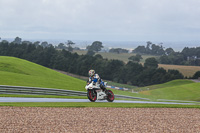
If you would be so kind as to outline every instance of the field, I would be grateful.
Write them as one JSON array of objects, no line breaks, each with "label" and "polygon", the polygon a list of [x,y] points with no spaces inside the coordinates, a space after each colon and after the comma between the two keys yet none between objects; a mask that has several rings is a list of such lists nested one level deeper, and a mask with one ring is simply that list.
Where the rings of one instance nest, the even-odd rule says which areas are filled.
[{"label": "field", "polygon": [[[126,62],[130,61],[127,59],[131,56],[135,55],[137,54],[127,53],[120,53],[122,54],[112,53],[99,52],[95,54],[98,54],[102,55],[103,58],[112,59],[116,59],[121,60],[125,62]],[[144,61],[148,58],[153,57],[158,58],[158,56],[146,55],[142,55],[143,60],[142,58],[141,62],[144,63]],[[73,51],[80,55],[84,54],[82,55],[84,55],[88,52],[86,51],[81,51],[75,50],[77,51]]]},{"label": "field", "polygon": [[170,69],[175,69],[180,71],[184,76],[191,77],[198,71],[200,71],[200,66],[190,66],[176,65],[171,65],[159,64],[159,67],[162,67],[167,70]]},{"label": "field", "polygon": [[[200,71],[200,66],[191,66],[175,65],[171,65],[159,64],[159,67],[162,67],[167,70],[170,69],[174,69],[178,70],[185,76],[189,77],[193,76],[195,72]],[[136,54],[125,53],[119,54],[111,53],[107,53],[99,52],[98,54],[102,55],[103,58],[112,59],[116,59],[121,60],[125,62],[128,62],[129,61],[128,58],[133,55],[134,55]],[[159,56],[146,55],[142,55],[143,60],[142,58],[141,63],[144,63],[147,58],[152,57],[159,58]],[[80,55],[82,54],[86,54],[86,51],[73,51],[76,52]]]}]

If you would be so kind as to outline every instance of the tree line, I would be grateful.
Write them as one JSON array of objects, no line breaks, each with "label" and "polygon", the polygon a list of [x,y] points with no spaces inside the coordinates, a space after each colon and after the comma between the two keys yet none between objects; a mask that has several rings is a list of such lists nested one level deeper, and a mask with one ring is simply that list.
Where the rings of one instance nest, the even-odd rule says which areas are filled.
[{"label": "tree line", "polygon": [[28,60],[44,66],[49,68],[61,70],[79,75],[88,76],[88,70],[93,69],[98,73],[102,79],[109,80],[116,82],[139,86],[143,86],[162,83],[172,80],[177,79],[182,79],[185,77],[177,70],[170,70],[166,71],[166,70],[162,68],[158,68],[158,61],[154,58],[149,58],[145,61],[144,65],[139,64],[138,62],[130,61],[127,64],[122,61],[118,60],[111,60],[105,59],[99,54],[92,56],[88,54],[84,55],[79,55],[76,53],[72,53],[64,49],[58,50],[52,45],[42,45],[37,43],[33,43],[26,41],[20,43],[16,42],[9,42],[4,40],[0,42],[0,56],[12,56]]},{"label": "tree line", "polygon": [[[132,53],[143,54],[153,55],[157,55],[161,57],[158,60],[159,63],[162,64],[168,64],[181,65],[185,65],[200,66],[200,47],[191,47],[193,48],[186,47],[180,52],[176,52],[171,48],[164,49],[162,45],[162,43],[158,45],[151,43],[153,42],[148,41],[146,46],[139,46],[132,51]],[[136,60],[136,57],[134,57],[134,60]],[[132,58],[133,60],[133,57]]]},{"label": "tree line", "polygon": [[167,55],[172,53],[175,51],[171,48],[167,48],[166,51],[162,45],[162,43],[158,44],[153,44],[152,42],[148,41],[146,46],[139,46],[135,48],[132,52],[132,53],[145,54],[152,55],[156,55],[160,56],[163,55]]},{"label": "tree line", "polygon": [[167,64],[182,65],[187,65],[200,66],[200,47],[191,48],[187,47],[186,47],[180,52],[173,52],[167,55],[163,55],[159,58],[159,62],[162,64]]}]

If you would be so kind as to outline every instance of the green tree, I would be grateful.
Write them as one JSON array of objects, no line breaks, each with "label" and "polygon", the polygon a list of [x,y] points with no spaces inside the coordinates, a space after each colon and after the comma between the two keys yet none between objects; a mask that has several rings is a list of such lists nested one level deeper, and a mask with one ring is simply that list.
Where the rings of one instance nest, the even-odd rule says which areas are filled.
[{"label": "green tree", "polygon": [[103,57],[99,54],[98,54],[94,56],[96,57],[94,58],[103,59]]},{"label": "green tree", "polygon": [[168,72],[169,73],[172,75],[171,78],[172,76],[171,80],[178,79],[183,79],[184,77],[182,73],[181,73],[177,70],[169,69]]},{"label": "green tree", "polygon": [[153,68],[157,68],[158,66],[158,61],[153,57],[149,58],[148,58],[145,60],[144,67],[150,68],[149,67]]},{"label": "green tree", "polygon": [[165,51],[166,55],[169,55],[175,52],[172,48],[167,48]]},{"label": "green tree", "polygon": [[42,42],[41,45],[41,46],[45,48],[46,47],[48,47],[48,42],[44,41],[46,42]]},{"label": "green tree", "polygon": [[14,41],[13,42],[13,43],[20,44],[22,43],[22,39],[18,37],[16,37]]},{"label": "green tree", "polygon": [[106,73],[105,78],[109,80],[115,79],[114,78],[118,80],[119,79],[119,75],[122,67],[124,66],[124,62],[119,60],[108,60],[105,66],[104,73],[105,75]]},{"label": "green tree", "polygon": [[171,64],[171,61],[167,55],[164,55],[159,58],[159,62],[162,64]]},{"label": "green tree", "polygon": [[36,47],[39,46],[40,42],[41,41],[37,41],[33,43]]},{"label": "green tree", "polygon": [[29,41],[28,41],[22,41],[22,44],[26,44],[29,45],[33,43]]},{"label": "green tree", "polygon": [[144,68],[141,64],[135,62],[129,61],[125,66],[123,69],[122,73],[121,71],[121,77],[119,78],[123,79],[124,83],[129,83],[130,85],[130,83],[134,85],[138,85],[139,79],[138,81],[138,76],[140,75]]},{"label": "green tree", "polygon": [[193,75],[193,79],[197,79],[200,78],[200,71],[198,71]]},{"label": "green tree", "polygon": [[146,49],[145,46],[139,46],[132,51],[134,53],[138,53],[145,54],[146,53]]},{"label": "green tree", "polygon": [[88,50],[87,54],[85,55],[89,55],[92,56],[96,53],[92,50]]},{"label": "green tree", "polygon": [[145,43],[147,43],[146,48],[146,54],[151,54],[151,52],[152,42],[148,41]]},{"label": "green tree", "polygon": [[120,48],[113,48],[108,51],[111,53],[118,53],[116,54],[124,53],[128,53],[128,50]]},{"label": "green tree", "polygon": [[59,49],[66,49],[67,48],[64,43],[59,43],[57,47]]},{"label": "green tree", "polygon": [[91,46],[87,46],[88,51],[89,50],[96,51],[96,52],[101,51],[101,50],[103,47],[102,42],[98,41],[94,41],[96,42],[93,42]]},{"label": "green tree", "polygon": [[151,46],[151,50],[150,54],[157,55],[164,55],[165,54],[165,50],[164,52],[162,45],[160,45],[152,44]]},{"label": "green tree", "polygon": [[[125,64],[123,61],[103,59],[101,55],[92,56],[86,55],[79,55],[76,53],[72,53],[64,49],[62,50],[57,50],[52,46],[48,44],[47,47],[40,46],[42,45],[37,46],[34,44],[29,44],[29,42],[24,42],[20,44],[21,45],[12,42],[10,43],[7,41],[0,41],[0,55],[8,56],[12,56],[28,60],[50,68],[58,69],[70,72],[76,74],[84,76],[88,76],[88,69],[95,69],[100,74],[103,79],[110,80],[122,83],[126,83],[141,86],[154,84],[166,82],[175,79],[179,78],[183,78],[183,75],[176,70],[170,70],[167,72],[162,68],[157,68],[158,64],[155,58],[149,58],[145,61],[144,66],[136,62],[130,61]],[[178,62],[180,58],[182,63],[183,56],[184,57],[182,53],[174,53],[168,56],[172,62]],[[141,55],[137,55],[134,57],[141,57]],[[94,55],[94,51],[90,51],[93,53]]]},{"label": "green tree", "polygon": [[134,57],[134,55],[128,58],[128,59],[136,62],[140,62],[141,59],[143,59],[141,55],[140,54],[136,54]]},{"label": "green tree", "polygon": [[68,51],[72,52],[73,50],[72,44],[73,45],[75,45],[75,43],[70,40],[68,40],[66,44],[67,44],[68,48],[67,46]]}]

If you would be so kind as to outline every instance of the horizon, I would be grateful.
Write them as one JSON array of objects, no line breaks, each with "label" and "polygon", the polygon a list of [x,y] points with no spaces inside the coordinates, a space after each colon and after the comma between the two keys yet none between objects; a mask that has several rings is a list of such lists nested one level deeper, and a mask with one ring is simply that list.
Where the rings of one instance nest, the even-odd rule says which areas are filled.
[{"label": "horizon", "polygon": [[[59,44],[60,43],[64,43],[68,41],[66,40],[70,40],[74,42],[75,44],[74,48],[75,47],[79,47],[84,49],[87,46],[92,44],[92,42],[96,41],[100,41],[102,42],[105,49],[109,48],[122,48],[130,50],[135,48],[138,46],[146,46],[146,42],[148,41],[126,41],[104,40],[105,41],[97,40],[80,40],[62,39],[28,39],[24,39],[20,37],[22,40],[23,41],[28,41],[33,42],[40,41],[40,43],[46,41],[50,44],[54,45],[55,46]],[[195,41],[162,41],[164,42],[156,41],[151,41],[154,44],[162,44],[162,45],[165,49],[170,47],[174,49],[176,51],[181,51],[186,47],[200,47],[200,41],[196,40],[197,41],[193,40]],[[14,41],[15,37],[13,38],[1,38],[0,41],[5,40],[9,41],[10,42]],[[147,40],[149,41],[151,40]]]}]

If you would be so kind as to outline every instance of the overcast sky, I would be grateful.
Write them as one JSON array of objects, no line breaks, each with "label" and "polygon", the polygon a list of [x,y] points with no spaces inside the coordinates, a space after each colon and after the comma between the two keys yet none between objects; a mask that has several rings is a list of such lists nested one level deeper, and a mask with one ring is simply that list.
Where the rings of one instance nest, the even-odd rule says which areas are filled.
[{"label": "overcast sky", "polygon": [[0,38],[14,38],[17,36],[28,39],[47,39],[96,40],[105,41],[103,40],[118,41],[148,41],[146,40],[155,41],[183,41],[200,40],[200,0],[0,0]]}]

